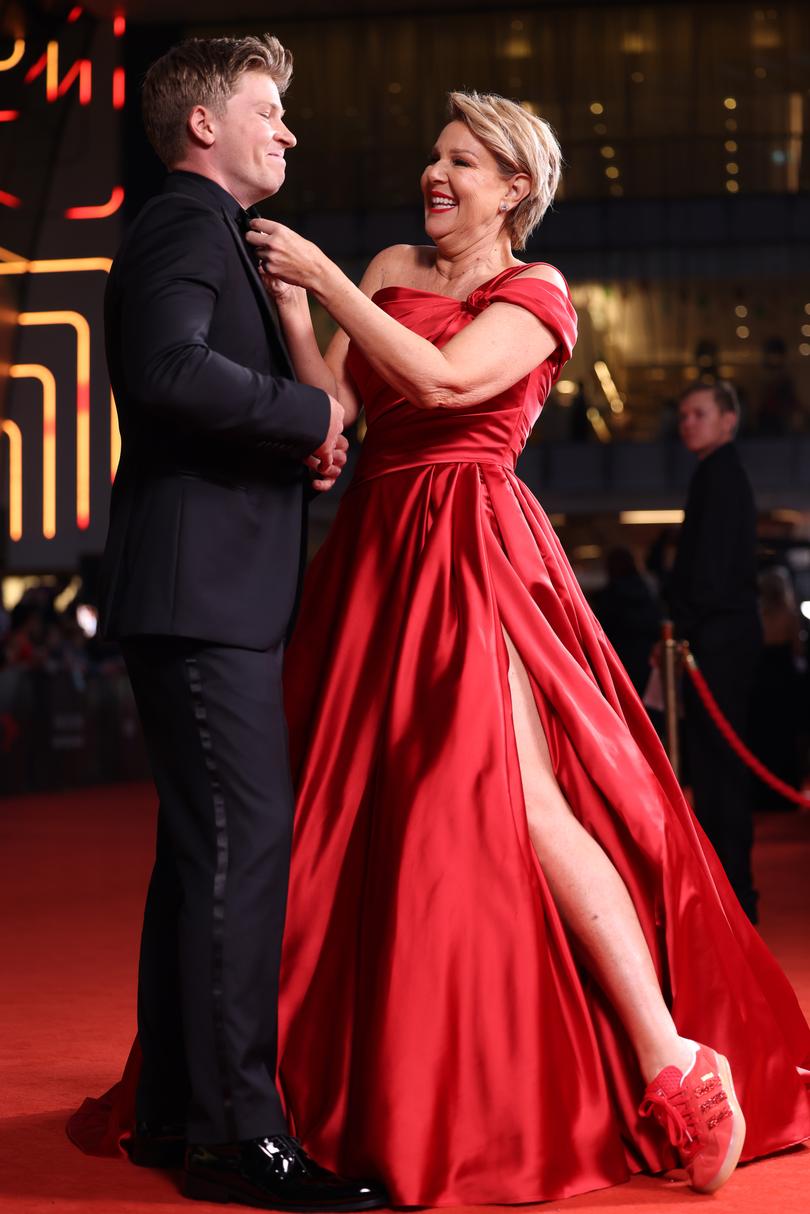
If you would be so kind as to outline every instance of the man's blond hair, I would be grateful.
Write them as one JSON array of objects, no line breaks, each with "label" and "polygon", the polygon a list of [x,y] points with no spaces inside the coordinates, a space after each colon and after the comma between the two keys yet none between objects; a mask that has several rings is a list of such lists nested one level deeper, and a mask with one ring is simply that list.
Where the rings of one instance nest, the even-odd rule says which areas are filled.
[{"label": "man's blond hair", "polygon": [[250,71],[266,72],[274,80],[280,95],[287,89],[292,73],[292,54],[271,34],[238,38],[189,39],[172,48],[152,65],[145,76],[142,92],[142,113],[147,135],[156,153],[168,168],[182,160],[187,150],[187,120],[195,106],[201,105],[220,116],[244,73]]}]

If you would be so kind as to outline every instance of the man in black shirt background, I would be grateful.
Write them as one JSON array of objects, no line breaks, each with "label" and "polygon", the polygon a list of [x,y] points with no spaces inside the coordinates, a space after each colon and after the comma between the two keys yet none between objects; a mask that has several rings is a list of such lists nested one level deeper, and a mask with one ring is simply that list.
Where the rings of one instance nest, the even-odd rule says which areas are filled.
[{"label": "man in black shirt background", "polygon": [[[668,595],[678,637],[687,640],[719,706],[738,734],[745,735],[755,672],[762,641],[756,585],[756,509],[752,489],[733,440],[739,423],[739,403],[733,385],[721,380],[712,385],[694,385],[684,394],[679,405],[679,432],[684,445],[699,458],[692,478]],[[748,773],[712,721],[688,680],[684,690],[685,712],[684,743],[696,814],[715,848],[744,910],[755,923],[757,898],[751,875],[752,822]]]}]

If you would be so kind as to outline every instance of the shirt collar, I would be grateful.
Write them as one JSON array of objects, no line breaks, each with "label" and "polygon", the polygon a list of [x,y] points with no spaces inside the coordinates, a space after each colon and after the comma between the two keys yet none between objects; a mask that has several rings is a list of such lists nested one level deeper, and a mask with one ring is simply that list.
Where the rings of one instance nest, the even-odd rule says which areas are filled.
[{"label": "shirt collar", "polygon": [[176,169],[169,172],[166,184],[182,187],[184,183],[192,187],[195,194],[201,193],[209,197],[213,203],[220,205],[242,230],[246,230],[251,219],[259,217],[259,213],[255,207],[244,209],[236,198],[228,191],[210,178],[192,171]]}]

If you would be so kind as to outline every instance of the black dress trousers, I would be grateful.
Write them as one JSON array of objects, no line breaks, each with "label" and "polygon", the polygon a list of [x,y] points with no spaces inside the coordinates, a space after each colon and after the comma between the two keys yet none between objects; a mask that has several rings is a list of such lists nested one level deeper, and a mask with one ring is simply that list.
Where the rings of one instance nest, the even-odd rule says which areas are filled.
[{"label": "black dress trousers", "polygon": [[[719,731],[690,682],[686,678],[684,690],[684,737],[689,777],[693,790],[696,815],[714,847],[740,903],[752,922],[757,922],[757,899],[752,872],[753,821],[751,803],[751,777],[747,768]],[[728,644],[694,648],[696,659],[718,705],[738,735],[747,742],[750,706],[762,635],[757,620],[742,620],[728,626]]]},{"label": "black dress trousers", "polygon": [[127,639],[122,646],[144,730],[160,804],[156,861],[148,893],[140,958],[138,1025],[144,1060],[137,1100],[137,1117],[156,1122],[185,1121],[190,1142],[215,1143],[288,1132],[275,1083],[278,978],[291,845],[293,802],[281,686],[282,646],[258,651],[165,637]]}]

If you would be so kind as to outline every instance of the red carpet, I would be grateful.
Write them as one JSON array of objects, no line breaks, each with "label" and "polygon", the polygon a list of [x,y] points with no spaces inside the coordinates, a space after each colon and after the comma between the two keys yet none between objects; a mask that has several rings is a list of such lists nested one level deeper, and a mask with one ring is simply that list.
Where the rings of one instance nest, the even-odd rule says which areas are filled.
[{"label": "red carpet", "polygon": [[[84,1157],[66,1140],[64,1120],[88,1093],[99,1094],[117,1077],[133,1035],[135,961],[141,909],[152,849],[153,797],[145,786],[127,786],[8,800],[0,803],[2,984],[0,1034],[0,1207],[4,1211],[120,1214],[222,1209],[202,1203],[190,1204],[178,1194],[176,1176],[137,1169],[125,1161]],[[698,1197],[678,1183],[643,1177],[615,1189],[546,1205],[543,1210],[686,1211],[710,1204],[715,1214],[805,1214],[810,1208],[810,1148],[805,1147],[741,1168],[718,1196]],[[810,1007],[810,813],[767,816],[759,821],[755,862],[762,899],[762,932],[799,991],[806,1014]]]}]

